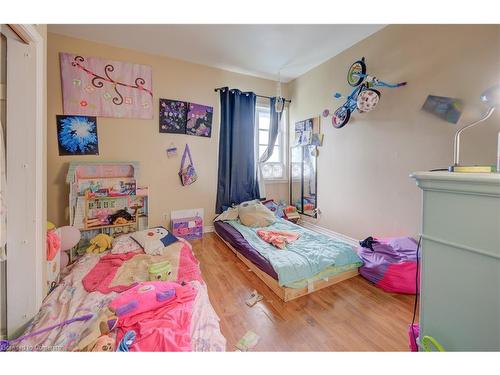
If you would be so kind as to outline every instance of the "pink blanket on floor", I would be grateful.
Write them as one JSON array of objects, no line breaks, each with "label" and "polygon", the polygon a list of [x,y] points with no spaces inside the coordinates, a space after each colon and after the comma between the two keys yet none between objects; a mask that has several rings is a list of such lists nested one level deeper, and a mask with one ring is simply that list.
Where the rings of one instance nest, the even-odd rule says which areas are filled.
[{"label": "pink blanket on floor", "polygon": [[285,249],[286,245],[295,241],[300,237],[299,233],[288,231],[281,231],[261,230],[257,230],[257,233],[261,239],[270,244],[280,249]]}]

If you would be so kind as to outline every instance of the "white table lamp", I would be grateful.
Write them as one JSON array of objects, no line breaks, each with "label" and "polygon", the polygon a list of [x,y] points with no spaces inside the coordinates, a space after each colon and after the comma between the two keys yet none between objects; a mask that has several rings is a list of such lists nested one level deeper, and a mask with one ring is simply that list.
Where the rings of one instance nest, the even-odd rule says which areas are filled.
[{"label": "white table lamp", "polygon": [[485,103],[489,106],[488,110],[484,116],[479,120],[465,126],[460,129],[455,133],[454,142],[454,156],[453,165],[449,167],[449,171],[453,172],[456,167],[460,166],[460,139],[461,133],[465,130],[470,128],[486,120],[491,116],[494,111],[496,106],[500,105],[500,84],[498,84],[489,88],[482,93],[480,97],[481,101]]}]

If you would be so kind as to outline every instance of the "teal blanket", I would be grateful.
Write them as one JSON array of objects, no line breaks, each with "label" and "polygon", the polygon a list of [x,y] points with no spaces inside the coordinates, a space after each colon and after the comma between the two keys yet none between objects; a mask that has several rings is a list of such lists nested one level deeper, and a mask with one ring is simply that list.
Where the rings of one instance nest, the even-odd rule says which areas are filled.
[{"label": "teal blanket", "polygon": [[[270,226],[261,228],[253,228],[242,225],[239,221],[227,221],[227,223],[234,227],[242,234],[246,241],[264,257],[269,261],[278,275],[279,283],[281,286],[311,277],[322,271],[329,266],[342,266],[355,263],[361,264],[361,260],[355,252],[353,247],[347,243],[335,240],[327,236],[314,232],[292,223],[283,219],[277,219],[276,223]],[[280,250],[264,241],[256,234],[259,229],[279,231],[292,231],[300,233],[299,239],[288,245],[285,250]]]}]

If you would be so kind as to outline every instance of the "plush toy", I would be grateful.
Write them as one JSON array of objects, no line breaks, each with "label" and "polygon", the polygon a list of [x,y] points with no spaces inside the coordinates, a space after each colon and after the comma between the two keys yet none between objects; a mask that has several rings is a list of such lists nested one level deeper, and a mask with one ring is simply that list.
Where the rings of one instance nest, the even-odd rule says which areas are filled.
[{"label": "plush toy", "polygon": [[111,332],[117,327],[118,321],[117,316],[109,308],[105,307],[99,313],[95,318],[89,322],[82,331],[80,336],[80,340],[77,345],[72,349],[75,351],[91,351],[96,345],[96,343],[101,336],[107,335]]},{"label": "plush toy", "polygon": [[101,233],[101,234],[96,235],[95,237],[90,240],[91,245],[86,249],[87,253],[93,253],[98,254],[112,247],[112,237],[106,234]]},{"label": "plush toy", "polygon": [[126,219],[122,217],[119,217],[115,220],[114,220],[113,224],[116,225],[121,225],[126,224],[128,223],[128,219],[127,221]]},{"label": "plush toy", "polygon": [[95,343],[91,351],[94,352],[114,352],[115,350],[115,340],[109,336],[107,335],[103,335],[98,338]]},{"label": "plush toy", "polygon": [[114,223],[118,218],[122,218],[128,221],[132,221],[133,219],[132,215],[125,209],[120,209],[122,210],[119,210],[115,213],[114,214],[109,216],[109,222]]}]

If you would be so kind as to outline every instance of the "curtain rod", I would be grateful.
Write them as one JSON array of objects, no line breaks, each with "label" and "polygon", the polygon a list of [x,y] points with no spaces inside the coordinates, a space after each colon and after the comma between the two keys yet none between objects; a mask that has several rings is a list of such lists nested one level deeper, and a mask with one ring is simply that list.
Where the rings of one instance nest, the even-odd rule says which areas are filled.
[{"label": "curtain rod", "polygon": [[[266,98],[266,99],[270,99],[272,97],[261,95],[256,94],[257,97]],[[220,91],[226,88],[224,87],[220,87],[222,88],[216,88],[215,87],[214,92],[216,92]],[[290,103],[291,103],[291,100],[285,98],[285,102]]]}]

